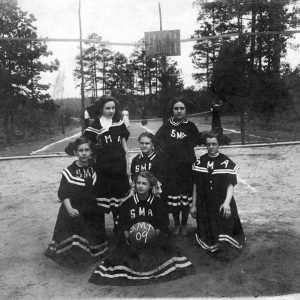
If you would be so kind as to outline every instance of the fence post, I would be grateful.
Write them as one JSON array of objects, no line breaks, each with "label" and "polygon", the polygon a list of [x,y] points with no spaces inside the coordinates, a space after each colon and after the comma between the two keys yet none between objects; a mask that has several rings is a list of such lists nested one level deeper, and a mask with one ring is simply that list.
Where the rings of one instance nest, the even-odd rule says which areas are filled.
[{"label": "fence post", "polygon": [[298,116],[297,116],[295,121],[293,125],[294,131],[293,137],[293,141],[295,141],[299,140],[298,136],[300,128],[299,126],[299,122],[300,120]]},{"label": "fence post", "polygon": [[65,134],[65,121],[64,114],[61,114],[61,126],[62,134]]},{"label": "fence post", "polygon": [[8,143],[11,144],[12,142],[12,122],[11,117],[11,113],[9,110],[8,115],[8,133],[7,137],[8,139]]},{"label": "fence post", "polygon": [[241,130],[241,142],[244,146],[245,143],[246,129],[246,121],[245,121],[247,113],[245,112],[241,112],[240,116]]}]

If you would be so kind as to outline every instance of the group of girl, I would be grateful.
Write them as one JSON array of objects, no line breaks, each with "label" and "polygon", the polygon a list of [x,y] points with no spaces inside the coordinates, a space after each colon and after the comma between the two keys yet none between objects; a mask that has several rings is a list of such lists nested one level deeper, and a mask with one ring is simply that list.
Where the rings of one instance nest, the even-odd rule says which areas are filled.
[{"label": "group of girl", "polygon": [[[225,244],[241,250],[245,239],[233,196],[233,188],[236,183],[236,172],[238,168],[228,157],[218,151],[219,146],[217,134],[208,134],[205,138],[208,153],[196,160],[194,149],[201,139],[197,127],[186,119],[186,104],[181,98],[171,104],[172,116],[154,135],[148,132],[142,133],[138,139],[142,153],[134,157],[130,167],[128,155],[127,143],[130,133],[118,114],[116,108],[117,102],[115,98],[105,95],[96,104],[95,108],[99,116],[91,126],[85,129],[81,138],[77,139],[68,149],[67,153],[75,155],[79,158],[63,171],[58,196],[62,203],[58,215],[52,241],[45,254],[61,264],[72,265],[97,261],[102,261],[90,278],[90,282],[98,284],[129,285],[168,280],[184,276],[193,270],[192,264],[179,248],[173,246],[169,241],[169,235],[188,235],[187,224],[189,213],[197,220],[196,240],[201,247],[211,253],[216,254],[226,250]],[[142,251],[134,248],[129,242],[129,230],[132,225],[143,221],[148,222],[155,228],[156,242]],[[105,214],[112,212],[114,223],[114,231],[117,242],[108,244],[105,226]],[[168,213],[172,213],[174,220],[174,227],[172,231],[168,230],[169,222]]]}]

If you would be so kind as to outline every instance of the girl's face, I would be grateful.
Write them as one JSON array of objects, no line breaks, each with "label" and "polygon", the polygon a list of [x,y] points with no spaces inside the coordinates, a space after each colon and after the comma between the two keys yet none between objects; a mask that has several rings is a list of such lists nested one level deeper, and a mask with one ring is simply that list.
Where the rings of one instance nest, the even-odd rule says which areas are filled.
[{"label": "girl's face", "polygon": [[219,146],[218,142],[216,138],[207,138],[206,141],[206,146],[208,153],[209,154],[213,155],[217,154],[219,150]]},{"label": "girl's face", "polygon": [[113,101],[108,101],[108,102],[104,104],[103,111],[102,115],[105,117],[109,117],[112,118],[114,116],[115,112],[115,102]]},{"label": "girl's face", "polygon": [[88,161],[91,155],[91,149],[89,143],[85,143],[80,145],[79,145],[77,150],[76,153],[76,154],[81,162],[84,163]]},{"label": "girl's face", "polygon": [[138,177],[135,184],[136,186],[136,190],[138,194],[143,195],[149,194],[150,187],[150,183],[149,182],[146,178],[139,176]]},{"label": "girl's face", "polygon": [[151,139],[147,137],[142,137],[139,142],[140,144],[140,148],[142,152],[142,153],[147,154],[151,153],[153,150],[153,143]]},{"label": "girl's face", "polygon": [[176,102],[173,107],[173,116],[179,119],[181,119],[185,118],[186,114],[186,108],[184,104],[185,103],[183,103],[179,101],[180,102]]}]

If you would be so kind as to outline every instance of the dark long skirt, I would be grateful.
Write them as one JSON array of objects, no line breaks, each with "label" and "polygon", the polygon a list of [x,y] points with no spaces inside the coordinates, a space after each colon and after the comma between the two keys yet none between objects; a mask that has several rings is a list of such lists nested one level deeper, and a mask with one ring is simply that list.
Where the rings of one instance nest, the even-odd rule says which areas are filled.
[{"label": "dark long skirt", "polygon": [[98,197],[101,198],[105,198],[109,199],[116,198],[112,200],[98,200],[97,205],[103,212],[108,213],[111,211],[113,212],[118,210],[121,204],[120,198],[124,198],[130,189],[129,180],[127,173],[127,169],[126,160],[125,156],[116,158],[112,159],[99,159],[97,163],[97,175],[99,176]]},{"label": "dark long skirt", "polygon": [[97,210],[92,213],[87,214],[79,210],[80,216],[76,217],[70,217],[63,203],[59,210],[52,241],[45,253],[45,255],[60,264],[71,267],[74,267],[81,264],[88,264],[102,259],[108,254],[108,244],[104,226],[104,214],[99,214]]},{"label": "dark long skirt", "polygon": [[172,163],[168,162],[165,169],[165,174],[163,178],[163,186],[162,184],[163,198],[166,200],[169,212],[176,213],[189,208],[192,202],[193,179],[192,178],[192,169],[191,164],[187,163],[173,161]]},{"label": "dark long skirt", "polygon": [[191,262],[187,258],[178,248],[173,248],[164,235],[148,248],[141,250],[134,249],[123,241],[118,244],[112,251],[108,258],[106,259],[97,267],[89,280],[89,282],[96,284],[103,285],[125,286],[132,285],[143,285],[174,280],[190,274],[194,273],[194,269]]},{"label": "dark long skirt", "polygon": [[230,204],[231,210],[231,217],[227,219],[223,217],[223,211],[219,212],[220,206],[225,199],[210,199],[202,203],[197,209],[197,224],[196,239],[199,244],[202,248],[211,252],[216,252],[221,249],[228,244],[229,244],[237,249],[242,249],[245,243],[245,237],[240,220],[234,198],[233,197]]}]

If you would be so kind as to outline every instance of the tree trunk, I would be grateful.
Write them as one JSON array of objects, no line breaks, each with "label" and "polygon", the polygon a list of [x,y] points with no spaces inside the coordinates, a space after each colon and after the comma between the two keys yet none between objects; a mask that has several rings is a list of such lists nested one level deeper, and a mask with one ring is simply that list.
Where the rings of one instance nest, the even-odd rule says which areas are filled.
[{"label": "tree trunk", "polygon": [[[250,39],[250,54],[249,52],[250,64],[253,71],[255,68],[254,64],[255,52],[255,46],[256,42],[255,35],[252,35]],[[252,11],[251,29],[251,33],[255,33],[256,21],[256,11],[254,7]]]},{"label": "tree trunk", "polygon": [[105,59],[103,56],[103,71],[102,73],[103,77],[103,81],[102,90],[104,96],[106,93],[106,84],[105,75],[106,77],[105,68]]},{"label": "tree trunk", "polygon": [[[257,46],[258,57],[258,71],[261,72],[262,70],[262,37],[260,36],[257,37],[257,41],[258,47]],[[260,11],[259,15],[260,17],[260,19],[259,30],[257,31],[261,32],[262,30],[262,23],[261,25],[262,19],[262,11]]]}]

